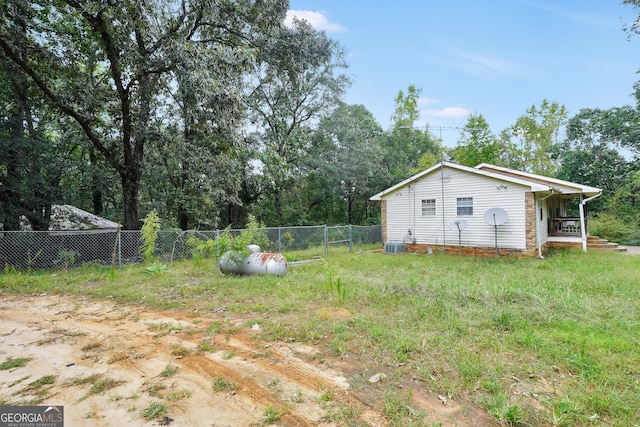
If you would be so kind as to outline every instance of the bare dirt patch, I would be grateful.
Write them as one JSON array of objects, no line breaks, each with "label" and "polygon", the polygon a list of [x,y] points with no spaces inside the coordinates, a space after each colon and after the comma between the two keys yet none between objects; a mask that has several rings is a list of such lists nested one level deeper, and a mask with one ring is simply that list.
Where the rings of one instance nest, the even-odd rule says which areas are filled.
[{"label": "bare dirt patch", "polygon": [[[234,319],[227,313],[162,312],[79,297],[45,295],[24,297],[0,295],[0,362],[28,358],[25,364],[0,371],[0,405],[64,405],[65,425],[74,426],[170,425],[179,426],[257,426],[269,424],[283,426],[340,426],[344,425],[387,426],[392,422],[383,414],[383,394],[374,383],[353,387],[355,382],[363,384],[363,367],[342,358],[323,357],[321,361],[314,357],[321,350],[310,345],[259,341],[255,330],[240,318]],[[428,425],[439,423],[443,426],[495,426],[483,409],[469,403],[449,401],[445,405],[438,396],[430,394],[416,383],[406,385],[412,388],[413,404],[424,413]],[[222,321],[234,324],[233,333],[218,332],[214,326]],[[323,317],[348,316],[348,312],[322,312]]]}]

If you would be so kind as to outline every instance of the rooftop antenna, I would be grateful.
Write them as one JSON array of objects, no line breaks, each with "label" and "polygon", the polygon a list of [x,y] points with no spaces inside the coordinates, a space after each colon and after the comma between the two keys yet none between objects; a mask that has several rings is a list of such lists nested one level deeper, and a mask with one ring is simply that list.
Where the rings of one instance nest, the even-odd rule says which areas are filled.
[{"label": "rooftop antenna", "polygon": [[504,209],[500,208],[491,208],[485,212],[484,217],[485,222],[490,225],[494,226],[495,246],[495,250],[496,258],[499,258],[498,244],[497,231],[498,226],[504,224],[508,219],[508,214]]}]

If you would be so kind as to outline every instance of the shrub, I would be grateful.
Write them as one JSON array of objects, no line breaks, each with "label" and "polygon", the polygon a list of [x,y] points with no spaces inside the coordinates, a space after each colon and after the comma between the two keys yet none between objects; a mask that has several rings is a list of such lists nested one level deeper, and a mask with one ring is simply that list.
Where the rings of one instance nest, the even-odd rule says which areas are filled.
[{"label": "shrub", "polygon": [[633,245],[640,245],[640,228],[636,222],[628,218],[624,218],[610,213],[601,213],[597,216],[589,219],[589,228],[590,234],[599,236],[599,237],[622,244]]}]

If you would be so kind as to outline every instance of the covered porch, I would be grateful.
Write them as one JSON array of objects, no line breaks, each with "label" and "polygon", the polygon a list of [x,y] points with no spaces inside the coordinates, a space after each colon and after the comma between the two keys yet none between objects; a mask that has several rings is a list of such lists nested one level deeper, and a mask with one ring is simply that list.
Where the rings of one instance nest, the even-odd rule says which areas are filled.
[{"label": "covered porch", "polygon": [[589,197],[582,192],[574,193],[563,192],[558,194],[553,194],[546,200],[547,204],[547,242],[553,246],[568,247],[582,247],[586,252],[587,240],[589,236],[588,221],[588,211],[587,202],[600,195],[599,194]]},{"label": "covered porch", "polygon": [[548,218],[547,223],[549,237],[576,237],[581,238],[583,229],[585,231],[588,236],[587,212],[586,205],[583,210],[583,216],[580,215],[580,203],[583,199],[581,194],[562,194],[551,196],[547,201]]}]

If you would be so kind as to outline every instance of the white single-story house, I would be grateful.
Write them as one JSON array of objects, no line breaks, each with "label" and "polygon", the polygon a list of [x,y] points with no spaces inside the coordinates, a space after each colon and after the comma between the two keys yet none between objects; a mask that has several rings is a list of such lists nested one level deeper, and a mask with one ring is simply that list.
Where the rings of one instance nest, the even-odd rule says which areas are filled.
[{"label": "white single-story house", "polygon": [[474,168],[443,161],[373,196],[370,200],[381,201],[383,242],[403,242],[409,251],[426,252],[437,250],[453,253],[463,252],[469,255],[479,255],[542,256],[543,250],[552,247],[569,247],[587,249],[588,226],[587,221],[587,203],[601,195],[601,189],[584,185],[488,164],[480,164]]}]

